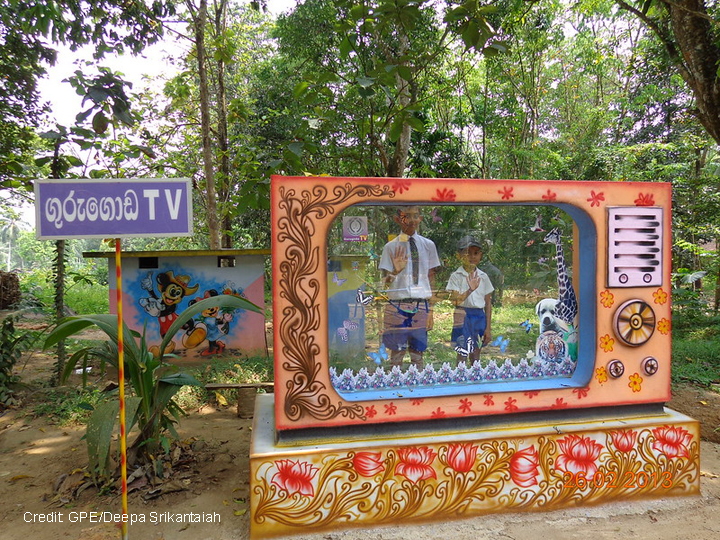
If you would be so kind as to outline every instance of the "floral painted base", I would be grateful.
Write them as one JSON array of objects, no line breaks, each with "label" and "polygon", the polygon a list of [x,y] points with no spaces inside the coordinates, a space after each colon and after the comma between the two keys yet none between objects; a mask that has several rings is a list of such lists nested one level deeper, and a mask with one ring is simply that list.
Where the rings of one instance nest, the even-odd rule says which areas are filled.
[{"label": "floral painted base", "polygon": [[442,521],[494,512],[551,510],[620,500],[699,494],[699,422],[667,408],[662,415],[621,418],[606,416],[580,422],[572,420],[530,423],[470,432],[447,432],[367,440],[338,441],[289,447],[275,447],[273,395],[258,395],[251,453],[251,539],[311,531],[423,521]]}]

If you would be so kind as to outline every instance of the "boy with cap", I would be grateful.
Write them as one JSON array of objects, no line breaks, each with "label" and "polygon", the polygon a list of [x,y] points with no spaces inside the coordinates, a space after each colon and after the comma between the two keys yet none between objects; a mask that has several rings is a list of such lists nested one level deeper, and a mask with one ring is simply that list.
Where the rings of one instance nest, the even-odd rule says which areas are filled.
[{"label": "boy with cap", "polygon": [[[455,305],[451,338],[453,343],[457,345],[458,355],[458,363],[466,358],[470,362],[477,360],[479,356],[481,345],[486,345],[491,341],[492,293],[494,289],[487,274],[476,268],[482,257],[482,245],[474,236],[466,235],[459,240],[457,246],[457,255],[461,262],[461,266],[450,276],[446,289],[450,294],[450,299]],[[467,346],[470,339],[473,346]]]}]

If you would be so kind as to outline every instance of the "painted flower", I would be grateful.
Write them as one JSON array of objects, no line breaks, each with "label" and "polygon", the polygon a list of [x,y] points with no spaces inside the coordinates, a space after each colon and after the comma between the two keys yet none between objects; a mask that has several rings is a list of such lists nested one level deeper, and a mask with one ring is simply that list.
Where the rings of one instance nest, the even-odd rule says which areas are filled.
[{"label": "painted flower", "polygon": [[621,452],[628,453],[635,447],[638,435],[638,431],[628,430],[612,431],[611,435],[614,446]]},{"label": "painted flower", "polygon": [[588,396],[589,391],[589,387],[584,387],[586,388],[576,388],[572,391],[577,395],[577,399],[581,399]]},{"label": "painted flower", "polygon": [[413,483],[430,478],[437,478],[435,471],[431,465],[437,454],[431,449],[427,447],[413,447],[398,450],[398,456],[399,462],[396,467],[395,473],[404,476]]},{"label": "painted flower", "polygon": [[445,411],[439,407],[434,411],[432,411],[431,416],[433,418],[444,418],[446,415]]},{"label": "painted flower", "polygon": [[539,395],[541,393],[538,391],[527,391],[523,393],[528,399],[532,399],[534,397]]},{"label": "painted flower", "polygon": [[600,338],[600,346],[605,352],[609,352],[613,351],[614,345],[614,340],[608,333]]},{"label": "painted flower", "polygon": [[455,191],[451,189],[443,188],[442,190],[438,189],[436,192],[436,196],[430,200],[440,202],[449,201],[456,201],[456,196]]},{"label": "painted flower", "polygon": [[644,379],[637,373],[635,373],[629,377],[628,387],[630,387],[634,393],[641,391],[641,386]]},{"label": "painted flower", "polygon": [[513,454],[510,460],[510,472],[512,481],[520,487],[529,487],[538,484],[537,477],[539,473],[538,469],[539,461],[538,454],[534,445],[518,451]]},{"label": "painted flower", "polygon": [[468,399],[464,398],[460,400],[460,404],[459,408],[463,413],[467,413],[471,412],[473,403]]},{"label": "painted flower", "polygon": [[494,402],[493,395],[489,395],[487,394],[482,397],[486,398],[484,400],[484,405],[487,406],[494,406]]},{"label": "painted flower", "polygon": [[518,407],[516,406],[517,400],[511,397],[509,397],[505,402],[505,410],[511,412],[518,410]]},{"label": "painted flower", "polygon": [[390,415],[395,415],[397,411],[397,407],[392,401],[391,403],[384,405],[385,409],[385,414]]},{"label": "painted flower", "polygon": [[385,465],[380,452],[376,452],[358,451],[353,458],[353,466],[356,472],[362,476],[367,477],[372,477],[385,470]]},{"label": "painted flower", "polygon": [[272,477],[271,483],[290,494],[298,493],[304,496],[314,496],[314,488],[312,481],[319,469],[306,462],[295,461],[287,459],[276,461],[276,465],[278,472]]},{"label": "painted flower", "polygon": [[515,196],[514,195],[513,192],[514,188],[510,186],[505,186],[504,185],[503,190],[498,190],[498,193],[502,195],[502,200],[508,200]]},{"label": "painted flower", "polygon": [[403,179],[399,179],[393,183],[392,188],[393,191],[402,194],[405,190],[409,190],[410,186],[411,186],[411,182],[408,181]]},{"label": "painted flower", "polygon": [[661,288],[657,288],[659,289],[653,293],[653,297],[656,304],[662,305],[666,303],[668,298],[668,294]]},{"label": "painted flower", "polygon": [[653,194],[647,194],[639,193],[638,198],[633,202],[638,206],[654,206],[654,198]]},{"label": "painted flower", "polygon": [[557,196],[557,194],[548,189],[546,194],[542,195],[542,199],[548,201],[555,201]]},{"label": "painted flower", "polygon": [[689,457],[688,446],[692,440],[692,436],[686,429],[679,427],[670,425],[661,427],[652,430],[655,440],[652,445],[654,449],[670,458],[679,457]]},{"label": "painted flower", "polygon": [[602,367],[598,367],[595,371],[595,376],[598,381],[599,384],[602,384],[608,381],[608,375],[607,370],[605,366],[600,366]]},{"label": "painted flower", "polygon": [[367,406],[366,409],[366,416],[370,418],[372,418],[377,415],[377,410],[376,410],[374,405],[370,406]]},{"label": "painted flower", "polygon": [[605,308],[609,308],[613,306],[614,302],[614,297],[613,293],[607,290],[600,292],[601,302],[601,303]]},{"label": "painted flower", "polygon": [[586,200],[591,203],[590,205],[591,207],[598,206],[599,208],[601,201],[605,201],[604,197],[604,193],[602,192],[596,194],[594,190],[591,190],[591,197]]},{"label": "painted flower", "polygon": [[565,472],[576,474],[583,472],[586,477],[592,477],[598,469],[596,462],[603,448],[600,444],[587,437],[576,435],[569,435],[564,438],[557,441],[560,448],[560,455],[557,457],[556,464],[559,469]]},{"label": "painted flower", "polygon": [[556,402],[551,406],[551,409],[566,408],[568,405],[568,403],[564,402],[564,398],[556,398]]},{"label": "painted flower", "polygon": [[657,328],[660,333],[664,335],[667,335],[670,331],[671,327],[671,323],[668,319],[664,318],[659,321],[658,322]]},{"label": "painted flower", "polygon": [[468,472],[473,468],[478,450],[478,446],[467,443],[455,443],[449,445],[447,452],[447,462],[450,467],[456,471],[462,473]]}]

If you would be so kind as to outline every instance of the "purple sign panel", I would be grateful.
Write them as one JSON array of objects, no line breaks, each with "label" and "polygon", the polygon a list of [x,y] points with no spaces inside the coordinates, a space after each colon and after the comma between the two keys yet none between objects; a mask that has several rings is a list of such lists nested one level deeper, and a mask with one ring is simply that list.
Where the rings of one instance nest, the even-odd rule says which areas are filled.
[{"label": "purple sign panel", "polygon": [[142,237],[165,237],[188,236],[192,235],[192,213],[190,179],[176,179],[88,180],[84,179],[62,180],[35,180],[36,232],[38,239]]}]

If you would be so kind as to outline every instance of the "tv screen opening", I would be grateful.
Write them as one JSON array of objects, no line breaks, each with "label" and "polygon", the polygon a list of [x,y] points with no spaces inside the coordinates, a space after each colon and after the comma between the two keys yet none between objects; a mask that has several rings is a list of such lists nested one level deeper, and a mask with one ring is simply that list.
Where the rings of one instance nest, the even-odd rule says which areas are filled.
[{"label": "tv screen opening", "polygon": [[345,208],[334,220],[327,235],[328,331],[328,356],[331,384],[348,401],[427,397],[585,387],[592,376],[595,360],[595,290],[597,234],[593,223],[582,210],[567,204],[531,204],[523,205],[405,203],[401,205],[358,204]]}]

